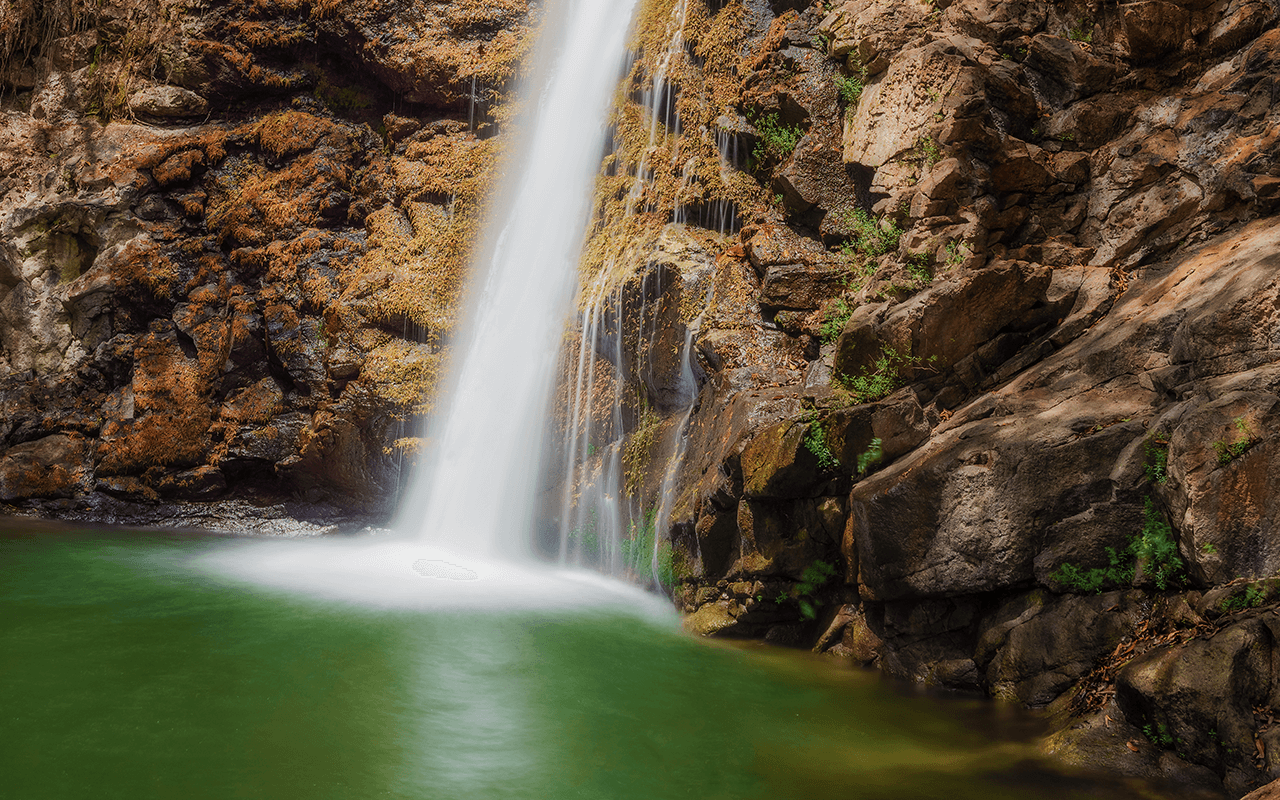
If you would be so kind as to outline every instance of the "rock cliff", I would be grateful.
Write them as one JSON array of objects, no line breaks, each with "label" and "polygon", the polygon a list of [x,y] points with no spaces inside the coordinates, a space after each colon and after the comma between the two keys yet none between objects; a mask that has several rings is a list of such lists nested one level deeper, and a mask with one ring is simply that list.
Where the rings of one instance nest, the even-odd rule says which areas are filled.
[{"label": "rock cliff", "polygon": [[[648,553],[695,631],[809,646],[904,678],[1050,708],[1060,724],[1048,747],[1068,757],[1235,798],[1280,775],[1278,459],[1272,428],[1280,414],[1280,162],[1280,32],[1274,0],[767,2],[763,0],[653,0],[643,6],[597,193],[598,218],[584,258],[582,320],[569,334],[559,422],[570,447],[549,466],[550,498],[574,498],[542,544],[583,550],[601,534],[585,486],[626,504],[624,542]],[[92,12],[70,0],[40,8],[10,0],[0,34],[4,86],[0,197],[0,501],[60,514],[202,513],[200,502],[230,498],[378,512],[392,502],[401,464],[418,445],[404,426],[428,409],[471,242],[512,107],[506,93],[537,18],[523,3],[238,0],[200,5],[118,0]]]},{"label": "rock cliff", "polygon": [[[292,512],[327,517],[341,509],[376,513],[393,503],[400,466],[413,453],[412,420],[425,410],[450,336],[467,257],[501,141],[502,90],[527,41],[524,3],[384,3],[238,2],[198,4],[132,0],[100,4],[6,4],[0,162],[0,501],[32,503],[50,512],[162,519],[173,512],[208,516],[182,502],[232,496],[257,502],[297,501]],[[163,500],[171,505],[155,514],[148,505]]]}]

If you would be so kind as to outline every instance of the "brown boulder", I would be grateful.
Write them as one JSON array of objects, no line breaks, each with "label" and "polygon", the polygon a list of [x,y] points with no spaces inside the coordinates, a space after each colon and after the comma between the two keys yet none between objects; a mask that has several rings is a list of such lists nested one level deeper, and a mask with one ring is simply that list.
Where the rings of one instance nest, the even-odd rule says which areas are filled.
[{"label": "brown boulder", "polygon": [[17,445],[0,454],[0,500],[11,501],[35,497],[68,497],[87,490],[91,470],[87,463],[90,447],[83,437],[64,434],[56,434],[30,442]]},{"label": "brown boulder", "polygon": [[201,117],[209,111],[209,104],[204,98],[192,91],[175,86],[149,86],[134,93],[128,100],[129,110],[141,116],[168,120]]},{"label": "brown boulder", "polygon": [[818,308],[823,302],[841,291],[849,278],[849,271],[843,268],[797,264],[782,264],[767,268],[761,289],[760,302],[763,307],[806,310]]},{"label": "brown boulder", "polygon": [[1275,704],[1278,687],[1272,665],[1276,642],[1274,628],[1278,621],[1273,617],[1251,620],[1230,626],[1208,639],[1193,640],[1182,646],[1160,648],[1133,659],[1116,678],[1116,701],[1130,723],[1142,729],[1158,746],[1184,754],[1186,759],[1225,773],[1225,784],[1236,794],[1259,784],[1264,777],[1254,764],[1255,736],[1254,707]]}]

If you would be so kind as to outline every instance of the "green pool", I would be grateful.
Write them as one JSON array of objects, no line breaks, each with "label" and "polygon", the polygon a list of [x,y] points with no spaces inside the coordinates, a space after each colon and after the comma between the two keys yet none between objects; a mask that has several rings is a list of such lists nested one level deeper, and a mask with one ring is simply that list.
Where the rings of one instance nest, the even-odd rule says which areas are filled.
[{"label": "green pool", "polygon": [[612,602],[569,604],[522,602],[519,594],[479,611],[458,607],[396,607],[261,587],[205,567],[211,558],[254,546],[240,539],[150,532],[23,529],[10,522],[0,536],[0,795],[16,798],[290,798],[593,799],[978,798],[1134,797],[1138,787],[1073,778],[1035,760],[1030,739],[1036,728],[1025,716],[989,703],[911,696],[873,676],[814,657],[764,648],[710,644],[682,635],[674,616]]}]

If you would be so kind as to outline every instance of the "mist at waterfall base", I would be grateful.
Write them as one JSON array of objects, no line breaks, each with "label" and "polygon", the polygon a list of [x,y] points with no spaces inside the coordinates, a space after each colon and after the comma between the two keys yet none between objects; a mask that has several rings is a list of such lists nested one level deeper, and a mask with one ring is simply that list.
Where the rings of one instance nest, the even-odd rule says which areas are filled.
[{"label": "mist at waterfall base", "polygon": [[403,535],[366,537],[355,541],[267,542],[210,555],[204,565],[260,583],[334,598],[394,607],[504,607],[518,600],[526,608],[631,604],[651,614],[661,605],[634,588],[593,575],[536,564],[529,553],[546,419],[564,331],[576,288],[578,263],[605,136],[605,119],[623,67],[634,0],[562,0],[547,7],[533,68],[521,93],[524,104],[475,269],[468,307],[452,348],[451,375],[438,392],[441,399],[426,432],[427,460],[404,493],[396,527]]}]

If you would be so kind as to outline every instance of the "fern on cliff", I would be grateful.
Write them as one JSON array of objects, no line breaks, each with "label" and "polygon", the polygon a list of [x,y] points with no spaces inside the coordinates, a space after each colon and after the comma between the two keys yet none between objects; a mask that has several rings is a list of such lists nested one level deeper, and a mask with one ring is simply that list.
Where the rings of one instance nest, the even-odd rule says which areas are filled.
[{"label": "fern on cliff", "polygon": [[1070,563],[1063,563],[1048,576],[1069,591],[1081,593],[1097,593],[1131,584],[1140,565],[1144,575],[1151,579],[1158,590],[1165,590],[1175,583],[1185,582],[1184,563],[1179,554],[1177,542],[1168,523],[1164,521],[1150,497],[1144,503],[1144,521],[1142,529],[1132,536],[1123,551],[1107,546],[1108,566],[1085,569]]}]

